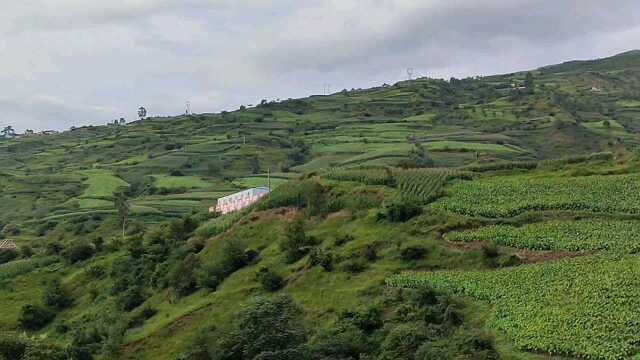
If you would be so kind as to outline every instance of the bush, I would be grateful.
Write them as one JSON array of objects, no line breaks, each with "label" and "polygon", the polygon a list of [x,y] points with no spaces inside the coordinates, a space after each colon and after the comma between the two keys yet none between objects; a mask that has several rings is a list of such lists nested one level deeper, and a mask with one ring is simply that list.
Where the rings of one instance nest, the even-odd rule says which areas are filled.
[{"label": "bush", "polygon": [[142,304],[146,299],[146,295],[141,287],[135,286],[128,289],[118,296],[116,302],[120,309],[126,311],[130,311]]},{"label": "bush", "polygon": [[219,335],[208,355],[214,360],[231,359],[289,360],[304,359],[304,344],[307,338],[305,330],[302,326],[302,311],[289,296],[281,295],[272,299],[257,297],[242,309],[230,332]]},{"label": "bush", "polygon": [[405,222],[416,216],[420,215],[422,212],[422,207],[415,203],[410,201],[397,201],[387,206],[386,211],[386,216],[389,221],[394,222]]},{"label": "bush", "polygon": [[329,272],[333,270],[333,254],[320,248],[314,248],[309,255],[309,265],[313,267],[314,266],[321,266],[325,271]]},{"label": "bush", "polygon": [[194,254],[188,254],[182,261],[178,261],[172,268],[169,273],[169,284],[175,291],[178,296],[186,296],[194,292],[197,288],[197,281],[195,273],[195,270],[197,266],[197,260]]},{"label": "bush", "polygon": [[24,305],[21,310],[21,312],[18,320],[20,324],[24,329],[33,331],[38,330],[50,323],[54,319],[55,315],[54,311],[46,307],[38,305]]},{"label": "bush", "polygon": [[33,256],[34,255],[34,251],[33,250],[30,246],[26,245],[24,245],[20,247],[20,253],[23,258],[29,258]]},{"label": "bush", "polygon": [[66,308],[72,304],[72,300],[64,290],[61,285],[59,280],[54,280],[50,282],[45,290],[44,297],[44,301],[45,305],[53,308],[62,309]]},{"label": "bush", "polygon": [[17,251],[12,249],[8,249],[4,250],[0,250],[0,264],[2,264],[15,260],[19,255]]},{"label": "bush", "polygon": [[91,244],[84,242],[79,242],[72,245],[62,251],[62,256],[66,258],[69,262],[74,263],[82,261],[89,259],[93,256],[95,252],[95,248]]},{"label": "bush", "polygon": [[341,234],[335,237],[334,244],[336,246],[341,246],[349,242],[354,240],[354,238],[352,235],[348,234]]},{"label": "bush", "polygon": [[310,251],[312,246],[315,245],[314,239],[306,235],[304,229],[304,220],[300,217],[299,217],[288,224],[285,231],[286,238],[280,243],[280,249],[286,253],[288,263],[293,263],[306,255]]},{"label": "bush", "polygon": [[360,251],[361,256],[366,260],[370,262],[377,260],[378,256],[375,248],[373,245],[367,244]]},{"label": "bush", "polygon": [[403,248],[400,253],[400,256],[403,261],[413,261],[423,259],[427,252],[427,250],[425,247],[421,246],[408,246],[410,247]]},{"label": "bush", "polygon": [[284,281],[282,277],[276,273],[267,268],[263,266],[256,274],[256,279],[262,286],[264,290],[272,292],[281,289],[284,285]]},{"label": "bush", "polygon": [[367,268],[367,263],[364,259],[358,258],[353,258],[345,261],[341,264],[341,269],[346,272],[353,273],[359,273],[363,271]]}]

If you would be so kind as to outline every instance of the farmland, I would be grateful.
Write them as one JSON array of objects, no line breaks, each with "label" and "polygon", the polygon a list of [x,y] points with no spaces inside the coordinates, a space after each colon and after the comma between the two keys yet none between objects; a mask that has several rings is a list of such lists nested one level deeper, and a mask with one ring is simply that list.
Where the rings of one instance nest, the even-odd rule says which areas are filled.
[{"label": "farmland", "polygon": [[610,176],[562,177],[553,176],[538,178],[531,178],[519,176],[501,177],[471,181],[461,181],[455,184],[451,189],[448,197],[434,205],[438,208],[471,216],[496,217],[511,217],[530,210],[559,210],[586,211],[603,213],[607,212],[636,214],[640,213],[640,177],[636,175],[616,175]]},{"label": "farmland", "polygon": [[491,304],[494,310],[490,322],[493,327],[507,333],[519,347],[530,351],[570,355],[598,359],[622,359],[636,352],[635,346],[640,339],[634,325],[639,322],[640,294],[639,259],[633,255],[620,258],[599,256],[567,260],[539,265],[530,265],[517,268],[487,272],[446,272],[430,274],[406,273],[392,277],[386,281],[392,286],[416,288],[431,287],[444,291],[464,294]]},{"label": "farmland", "polygon": [[636,220],[630,221],[591,219],[572,221],[552,221],[527,224],[520,227],[505,225],[492,225],[473,230],[454,232],[447,234],[447,240],[470,242],[475,241],[492,242],[500,245],[524,249],[539,250],[584,251],[597,250],[636,253],[640,250],[640,222]]}]

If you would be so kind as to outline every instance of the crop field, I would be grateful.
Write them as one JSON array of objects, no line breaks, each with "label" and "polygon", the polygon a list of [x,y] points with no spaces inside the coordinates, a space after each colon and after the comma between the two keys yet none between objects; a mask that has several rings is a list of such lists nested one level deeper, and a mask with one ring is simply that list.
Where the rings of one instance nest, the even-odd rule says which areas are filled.
[{"label": "crop field", "polygon": [[480,143],[456,141],[435,141],[424,143],[424,145],[428,150],[435,151],[476,151],[483,152],[506,153],[521,153],[525,151],[516,147],[509,147],[499,144]]},{"label": "crop field", "polygon": [[392,185],[394,181],[393,174],[390,170],[383,168],[371,168],[369,169],[337,169],[333,170],[326,175],[329,179],[341,181],[353,181],[371,185]]},{"label": "crop field", "polygon": [[126,182],[112,174],[111,172],[104,170],[89,170],[85,171],[82,171],[81,174],[87,176],[84,184],[88,185],[81,198],[106,199],[111,198],[116,191],[128,186]]},{"label": "crop field", "polygon": [[[264,186],[268,186],[270,180],[266,177],[258,176],[251,177],[246,177],[237,179],[234,183],[238,186],[244,188],[250,188]],[[286,179],[275,177],[271,177],[270,182],[272,188],[276,188],[288,181],[288,179]]]},{"label": "crop field", "polygon": [[611,175],[609,176],[529,178],[518,176],[490,178],[473,181],[461,181],[454,184],[449,190],[449,196],[434,204],[435,207],[470,216],[497,217],[511,217],[530,210],[558,210],[587,211],[599,213],[623,213],[636,214],[640,213],[640,175]]},{"label": "crop field", "polygon": [[505,225],[492,225],[473,230],[448,233],[446,238],[451,241],[458,241],[469,242],[478,241],[491,242],[499,245],[525,249],[542,250],[581,251],[599,250],[629,253],[637,253],[640,249],[640,222],[636,221],[600,220],[587,219],[574,221],[552,221],[527,224],[520,227]]},{"label": "crop field", "polygon": [[155,185],[159,188],[166,188],[170,189],[179,188],[194,189],[212,187],[212,184],[208,182],[200,177],[196,176],[176,176],[154,175]]},{"label": "crop field", "polygon": [[408,288],[432,287],[437,290],[467,295],[492,305],[491,326],[506,333],[519,348],[536,352],[578,356],[591,359],[622,359],[637,351],[640,338],[637,328],[640,318],[640,258],[628,255],[621,258],[605,256],[585,257],[493,271],[417,273],[404,273],[388,278],[387,285]]},{"label": "crop field", "polygon": [[411,169],[409,170],[395,170],[394,175],[395,181],[401,198],[413,200],[419,203],[427,203],[437,198],[442,195],[444,186],[447,180],[457,178],[469,178],[471,175],[465,172],[451,169]]}]

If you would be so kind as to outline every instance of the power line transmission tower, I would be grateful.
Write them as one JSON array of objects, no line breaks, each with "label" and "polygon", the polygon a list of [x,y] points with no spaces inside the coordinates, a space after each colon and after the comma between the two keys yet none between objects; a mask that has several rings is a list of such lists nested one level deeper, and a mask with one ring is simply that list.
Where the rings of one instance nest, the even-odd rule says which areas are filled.
[{"label": "power line transmission tower", "polygon": [[412,80],[413,78],[414,73],[414,69],[412,68],[407,68],[406,72],[408,77],[408,80]]},{"label": "power line transmission tower", "polygon": [[190,101],[186,101],[185,106],[186,106],[185,115],[191,115],[191,108],[190,110],[191,103]]}]

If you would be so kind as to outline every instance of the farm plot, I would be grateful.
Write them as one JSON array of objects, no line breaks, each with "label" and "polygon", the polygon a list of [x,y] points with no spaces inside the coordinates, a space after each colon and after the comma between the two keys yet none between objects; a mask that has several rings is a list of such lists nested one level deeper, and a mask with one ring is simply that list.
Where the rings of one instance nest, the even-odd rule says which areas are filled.
[{"label": "farm plot", "polygon": [[212,184],[198,176],[174,176],[158,175],[154,175],[155,182],[154,183],[156,187],[161,188],[174,189],[178,188],[193,189],[199,189],[203,188],[212,187]]},{"label": "farm plot", "polygon": [[465,172],[449,169],[413,169],[409,170],[395,170],[394,175],[395,181],[401,198],[412,200],[421,203],[427,203],[442,195],[443,188],[447,180],[455,178],[469,178],[470,174]]},{"label": "farm plot", "polygon": [[474,230],[447,233],[447,240],[468,242],[477,241],[493,242],[499,245],[525,249],[540,250],[586,251],[590,250],[621,251],[627,253],[637,253],[640,249],[640,222],[636,221],[594,220],[587,219],[576,221],[552,221],[529,224],[519,227],[504,225],[493,225]]},{"label": "farm plot", "polygon": [[88,178],[83,182],[88,186],[85,190],[81,198],[102,199],[110,199],[117,190],[130,186],[129,184],[109,171],[105,170],[89,170],[83,171],[80,173]]},{"label": "farm plot", "polygon": [[489,303],[493,309],[489,322],[490,326],[509,335],[518,347],[524,350],[576,356],[592,359],[623,359],[638,351],[637,345],[640,341],[637,325],[640,321],[640,258],[628,255],[623,257],[602,256],[584,257],[494,271],[420,273],[403,273],[387,279],[387,284],[394,287],[415,288],[432,287],[439,291],[458,293]]},{"label": "farm plot", "polygon": [[599,213],[609,213],[613,212],[635,214],[640,214],[640,175],[612,175],[605,176],[538,178],[530,178],[519,176],[493,178],[474,181],[462,181],[455,184],[451,187],[449,196],[435,203],[434,207],[470,216],[496,217],[511,217],[530,210],[554,210],[587,211]]}]

